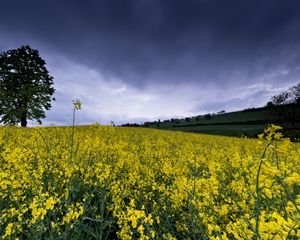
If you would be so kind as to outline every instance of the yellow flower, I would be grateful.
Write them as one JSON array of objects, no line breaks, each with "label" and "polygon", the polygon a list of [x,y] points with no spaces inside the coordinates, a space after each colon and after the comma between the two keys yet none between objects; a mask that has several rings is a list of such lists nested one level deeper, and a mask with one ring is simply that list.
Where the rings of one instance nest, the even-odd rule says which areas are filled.
[{"label": "yellow flower", "polygon": [[[80,229],[89,225],[92,232],[95,225],[109,226],[102,231],[114,230],[113,235],[120,239],[176,239],[176,235],[181,239],[205,238],[210,239],[252,239],[255,235],[256,217],[259,211],[259,223],[258,230],[261,239],[297,239],[299,222],[300,195],[297,188],[300,183],[300,144],[282,138],[279,127],[272,125],[259,137],[270,141],[175,132],[138,128],[115,128],[108,126],[93,125],[76,127],[73,145],[72,161],[70,161],[70,134],[73,130],[67,127],[21,129],[17,128],[0,128],[0,198],[3,203],[0,216],[3,239],[25,238],[38,234],[47,238],[49,233],[55,238],[69,234],[70,229],[79,235]],[[257,201],[261,203],[257,209]]]},{"label": "yellow flower", "polygon": [[82,109],[81,108],[81,103],[79,99],[75,99],[77,100],[73,100],[73,104],[75,109],[78,110]]},{"label": "yellow flower", "polygon": [[46,205],[46,209],[48,210],[52,210],[54,208],[55,202],[53,198],[54,197],[51,197],[47,200]]},{"label": "yellow flower", "polygon": [[11,236],[13,232],[13,228],[14,224],[13,223],[9,223],[6,227],[5,229],[5,233],[3,237],[4,240],[5,238]]}]

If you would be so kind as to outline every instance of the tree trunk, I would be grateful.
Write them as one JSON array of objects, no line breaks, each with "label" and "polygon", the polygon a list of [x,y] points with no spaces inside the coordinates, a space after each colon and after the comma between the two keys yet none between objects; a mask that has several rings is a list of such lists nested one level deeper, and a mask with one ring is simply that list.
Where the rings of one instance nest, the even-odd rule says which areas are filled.
[{"label": "tree trunk", "polygon": [[26,127],[27,125],[27,123],[26,116],[24,116],[20,118],[21,123],[21,127]]}]

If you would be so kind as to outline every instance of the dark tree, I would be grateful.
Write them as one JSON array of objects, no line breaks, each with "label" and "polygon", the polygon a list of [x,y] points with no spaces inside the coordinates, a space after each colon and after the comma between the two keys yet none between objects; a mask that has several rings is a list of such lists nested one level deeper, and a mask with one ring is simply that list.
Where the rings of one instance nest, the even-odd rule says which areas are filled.
[{"label": "dark tree", "polygon": [[298,83],[298,84],[291,87],[287,90],[282,92],[277,95],[273,96],[269,102],[267,104],[267,108],[271,117],[272,117],[272,121],[284,122],[289,123],[291,128],[296,128],[296,122],[299,122],[299,115],[300,93],[300,83]]},{"label": "dark tree", "polygon": [[274,106],[274,103],[272,101],[268,101],[270,102],[267,102],[266,107],[268,107],[269,108]]},{"label": "dark tree", "polygon": [[290,93],[292,99],[291,100],[292,103],[299,105],[300,103],[300,81],[298,84],[293,86],[289,89]]},{"label": "dark tree", "polygon": [[284,91],[280,93],[281,94],[276,95],[271,98],[271,102],[275,105],[282,105],[287,104],[289,103],[290,93],[289,91]]},{"label": "dark tree", "polygon": [[280,93],[281,94],[276,95],[271,98],[271,103],[274,105],[279,105],[294,104],[299,105],[300,103],[300,83],[298,83],[298,84],[291,87],[287,90]]},{"label": "dark tree", "polygon": [[51,98],[55,91],[53,87],[53,77],[51,77],[45,65],[45,61],[40,57],[38,51],[30,48],[29,46],[22,46],[17,49],[13,49],[0,53],[0,110],[1,122],[5,124],[16,124],[20,122],[22,127],[26,127],[27,123],[27,120],[37,120],[40,124],[42,118],[45,118],[45,110],[49,110],[51,107]]},{"label": "dark tree", "polygon": [[220,110],[222,111],[218,111],[217,114],[223,114],[227,112],[224,110]]},{"label": "dark tree", "polygon": [[204,116],[206,120],[208,120],[212,118],[212,115],[210,114],[205,114]]}]

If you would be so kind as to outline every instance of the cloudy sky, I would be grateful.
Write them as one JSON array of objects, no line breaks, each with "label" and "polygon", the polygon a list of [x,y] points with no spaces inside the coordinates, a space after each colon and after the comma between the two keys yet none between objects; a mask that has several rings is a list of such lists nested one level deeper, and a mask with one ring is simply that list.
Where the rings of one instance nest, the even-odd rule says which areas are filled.
[{"label": "cloudy sky", "polygon": [[39,51],[41,57],[46,61],[48,70],[54,78],[56,91],[55,96],[56,100],[44,121],[45,125],[53,123],[60,125],[72,124],[72,99],[81,99],[83,109],[78,113],[77,124],[85,124],[99,122],[104,124],[113,121],[119,124],[129,122],[139,122],[195,115],[223,110],[232,111],[265,105],[271,96],[300,81],[300,0],[151,0],[63,0],[10,0],[1,2],[0,27],[0,52],[27,44]]}]

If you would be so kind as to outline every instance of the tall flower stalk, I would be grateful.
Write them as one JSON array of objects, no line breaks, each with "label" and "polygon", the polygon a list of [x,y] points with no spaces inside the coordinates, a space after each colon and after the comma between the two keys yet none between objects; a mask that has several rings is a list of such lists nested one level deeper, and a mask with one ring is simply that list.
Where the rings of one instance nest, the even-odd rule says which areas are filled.
[{"label": "tall flower stalk", "polygon": [[73,154],[74,136],[75,128],[76,110],[81,110],[81,103],[79,99],[77,99],[72,101],[73,103],[73,112],[72,129],[71,146],[71,155],[70,159],[72,160]]}]

